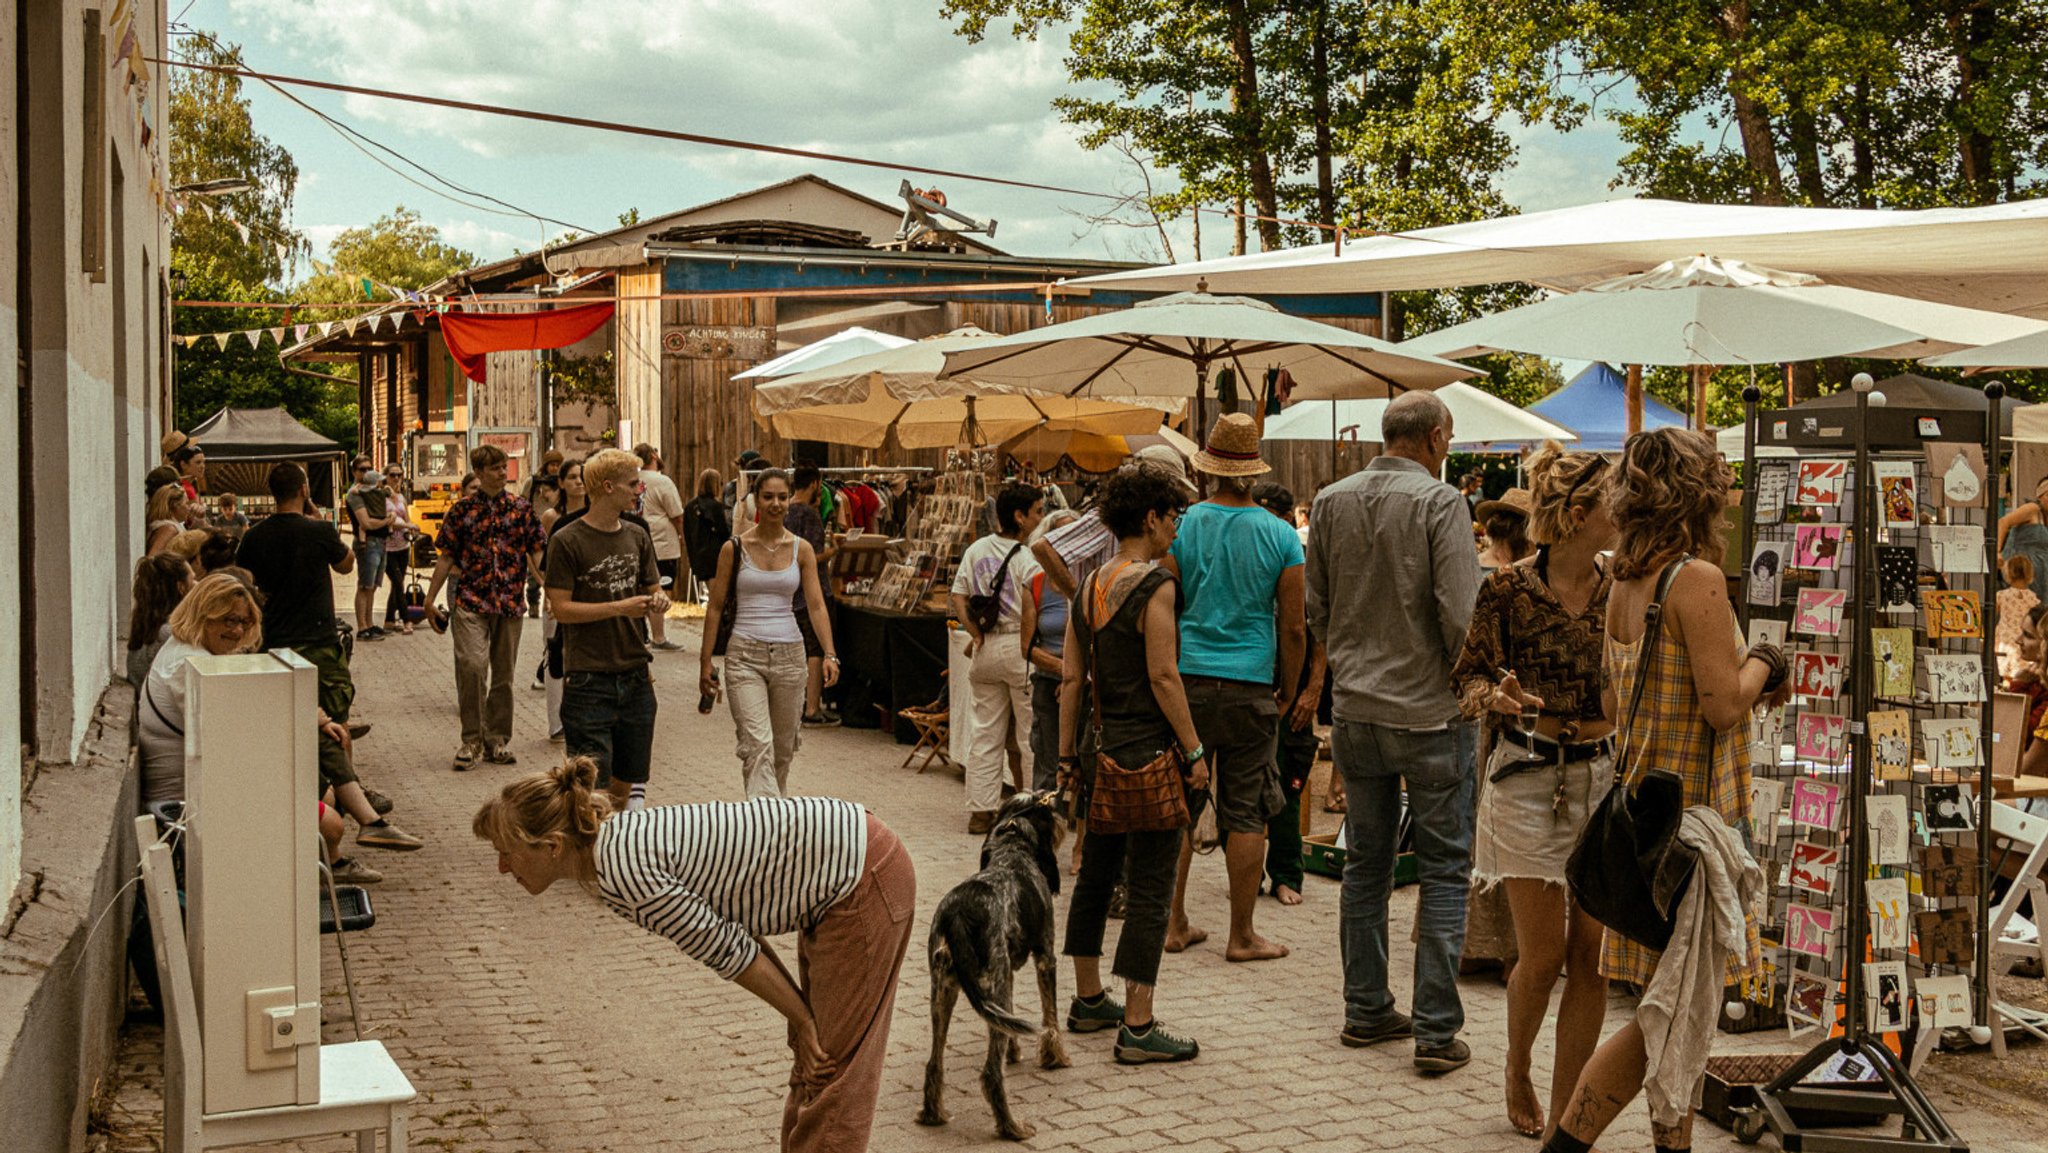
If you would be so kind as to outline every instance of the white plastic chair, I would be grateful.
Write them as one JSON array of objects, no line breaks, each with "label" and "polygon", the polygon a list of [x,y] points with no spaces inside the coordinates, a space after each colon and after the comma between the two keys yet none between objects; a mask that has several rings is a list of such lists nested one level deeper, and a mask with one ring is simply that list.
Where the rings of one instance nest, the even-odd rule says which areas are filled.
[{"label": "white plastic chair", "polygon": [[143,815],[135,824],[163,999],[166,1047],[164,1064],[165,1144],[166,1153],[197,1153],[206,1149],[343,1133],[355,1134],[358,1153],[376,1153],[378,1131],[385,1132],[387,1153],[405,1153],[409,1110],[416,1091],[379,1041],[364,1041],[320,1046],[320,1102],[218,1114],[203,1114],[201,1038],[187,944],[168,844],[158,841],[154,819]]},{"label": "white plastic chair", "polygon": [[[2035,922],[2048,915],[2048,883],[2044,883],[2044,868],[2048,868],[2048,818],[2023,812],[2009,803],[1993,800],[1991,807],[1991,832],[1994,843],[2004,842],[2012,853],[2021,855],[2022,863],[2002,899],[1992,908],[1986,932],[1990,935],[1990,974],[2005,974],[2016,960],[2032,956],[2048,967],[2048,944],[2037,931],[2030,940],[2006,938],[2005,930],[2013,920],[2021,902],[2031,895]],[[2005,1028],[2008,1024],[2022,1029],[2036,1038],[2048,1042],[2048,1013],[1993,998],[1992,1046],[1997,1057],[2005,1057]]]}]

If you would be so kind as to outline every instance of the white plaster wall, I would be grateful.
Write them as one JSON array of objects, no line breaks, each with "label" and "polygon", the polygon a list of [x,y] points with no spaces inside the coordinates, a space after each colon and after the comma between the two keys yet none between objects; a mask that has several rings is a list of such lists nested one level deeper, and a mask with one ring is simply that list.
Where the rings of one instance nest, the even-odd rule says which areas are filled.
[{"label": "white plaster wall", "polygon": [[[21,185],[16,169],[18,118],[16,106],[16,20],[0,20],[0,239],[0,319],[0,482],[10,485],[18,466],[18,331],[17,272],[20,255],[16,243]],[[19,880],[21,860],[21,758],[22,718],[20,712],[21,597],[26,581],[12,579],[0,582],[0,894],[12,894]],[[20,574],[18,519],[8,510],[0,516],[0,574]]]}]

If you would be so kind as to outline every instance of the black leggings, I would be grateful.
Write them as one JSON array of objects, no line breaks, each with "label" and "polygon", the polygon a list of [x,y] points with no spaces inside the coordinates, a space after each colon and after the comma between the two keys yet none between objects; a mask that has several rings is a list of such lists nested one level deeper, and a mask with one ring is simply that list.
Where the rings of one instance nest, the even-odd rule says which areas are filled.
[{"label": "black leggings", "polygon": [[409,548],[401,548],[387,553],[385,558],[387,598],[386,612],[383,619],[387,623],[401,620],[404,592],[403,584],[409,571]]},{"label": "black leggings", "polygon": [[1118,880],[1127,881],[1126,911],[1112,970],[1114,976],[1146,985],[1155,985],[1165,939],[1184,829],[1107,835],[1090,830],[1083,839],[1081,868],[1071,899],[1063,952],[1072,957],[1100,957],[1111,895]]}]

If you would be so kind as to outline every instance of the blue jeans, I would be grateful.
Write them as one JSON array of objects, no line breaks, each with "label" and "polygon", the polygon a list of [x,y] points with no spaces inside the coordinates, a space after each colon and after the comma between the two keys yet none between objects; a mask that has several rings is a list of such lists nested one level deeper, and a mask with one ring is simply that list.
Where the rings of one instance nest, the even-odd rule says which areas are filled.
[{"label": "blue jeans", "polygon": [[1412,1014],[1417,1047],[1443,1046],[1455,1038],[1465,1022],[1456,980],[1464,938],[1473,828],[1477,730],[1473,723],[1454,723],[1444,730],[1421,732],[1339,720],[1333,729],[1333,757],[1345,783],[1347,859],[1343,874],[1340,932],[1347,1024],[1368,1027],[1384,1023],[1396,1007],[1388,986],[1388,905],[1396,857],[1402,790],[1405,779],[1420,884]]}]

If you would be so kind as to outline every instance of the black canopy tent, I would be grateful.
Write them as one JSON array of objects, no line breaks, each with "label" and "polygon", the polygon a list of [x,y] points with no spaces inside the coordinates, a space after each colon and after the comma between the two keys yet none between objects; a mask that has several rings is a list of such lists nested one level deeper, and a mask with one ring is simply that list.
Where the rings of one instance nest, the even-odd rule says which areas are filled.
[{"label": "black canopy tent", "polygon": [[294,461],[306,466],[315,505],[333,509],[340,485],[339,476],[346,453],[342,446],[305,426],[283,408],[260,409],[223,408],[188,433],[206,451],[209,492],[232,491],[243,495],[268,497],[267,476],[270,466],[283,461]]}]

